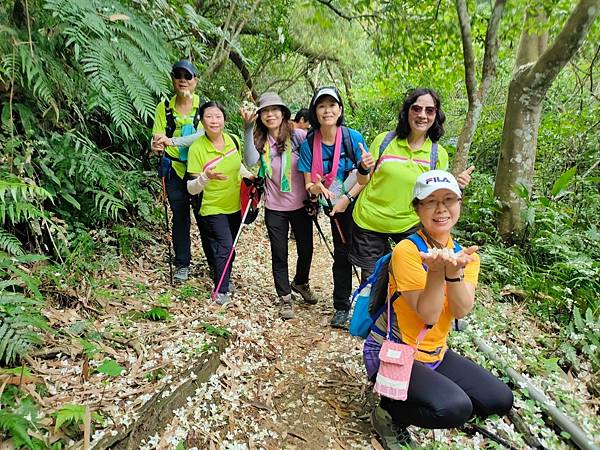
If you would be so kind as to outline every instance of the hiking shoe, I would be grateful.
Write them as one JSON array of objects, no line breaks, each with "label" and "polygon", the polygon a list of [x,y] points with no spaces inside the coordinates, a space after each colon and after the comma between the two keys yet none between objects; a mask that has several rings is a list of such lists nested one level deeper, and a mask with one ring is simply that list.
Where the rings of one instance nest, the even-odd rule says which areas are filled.
[{"label": "hiking shoe", "polygon": [[174,281],[177,282],[182,283],[188,280],[189,273],[189,269],[186,265],[181,267],[177,267],[175,270],[173,277]]},{"label": "hiking shoe", "polygon": [[318,298],[312,292],[309,283],[303,284],[295,284],[293,281],[290,286],[292,290],[300,295],[305,303],[313,305],[318,303]]},{"label": "hiking shoe", "polygon": [[279,312],[280,316],[283,320],[287,320],[295,318],[295,314],[294,312],[291,294],[287,294],[287,295],[280,297],[280,308]]},{"label": "hiking shoe", "polygon": [[216,296],[215,301],[217,304],[222,306],[228,304],[231,300],[231,295],[228,291],[228,293],[218,293]]},{"label": "hiking shoe", "polygon": [[330,325],[335,328],[346,328],[347,326],[349,311],[341,310],[335,310],[334,314],[330,322]]},{"label": "hiking shoe", "polygon": [[371,423],[379,438],[379,442],[381,443],[385,450],[400,450],[413,448],[412,447],[414,443],[406,427],[402,427],[395,424],[388,412],[387,413],[379,404],[373,411],[371,415]]}]

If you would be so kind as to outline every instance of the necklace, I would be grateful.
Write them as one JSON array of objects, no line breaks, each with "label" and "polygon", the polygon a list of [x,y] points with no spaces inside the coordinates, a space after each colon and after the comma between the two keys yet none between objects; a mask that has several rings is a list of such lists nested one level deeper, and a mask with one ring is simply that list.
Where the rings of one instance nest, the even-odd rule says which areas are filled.
[{"label": "necklace", "polygon": [[431,236],[423,227],[421,230],[426,238],[427,241],[431,247],[441,249],[445,248],[447,246],[432,238]]}]

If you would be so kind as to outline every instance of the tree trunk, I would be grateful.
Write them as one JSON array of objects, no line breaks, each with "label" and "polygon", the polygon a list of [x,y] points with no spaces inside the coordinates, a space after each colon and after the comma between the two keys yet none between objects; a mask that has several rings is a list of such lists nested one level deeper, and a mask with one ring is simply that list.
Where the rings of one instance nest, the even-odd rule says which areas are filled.
[{"label": "tree trunk", "polygon": [[475,59],[472,44],[472,39],[470,23],[470,18],[465,0],[456,0],[456,7],[460,25],[465,71],[465,79],[468,101],[468,111],[457,145],[457,151],[453,163],[453,171],[456,175],[467,168],[469,152],[478,124],[486,97],[494,77],[498,46],[498,37],[497,32],[505,4],[505,0],[496,0],[491,14],[486,33],[484,61],[482,67],[482,76],[481,83],[478,88],[475,73]]},{"label": "tree trunk", "polygon": [[[571,14],[552,46],[545,50],[547,36],[531,34],[525,29],[522,34],[517,55],[515,72],[509,85],[509,89],[502,137],[501,152],[498,163],[494,193],[501,206],[501,210],[498,220],[498,230],[505,241],[511,242],[523,228],[522,214],[524,201],[516,192],[518,186],[522,185],[531,192],[533,180],[537,140],[542,101],[557,75],[580,47],[592,24],[600,11],[600,0],[581,0]],[[537,19],[544,18],[542,13]]]}]

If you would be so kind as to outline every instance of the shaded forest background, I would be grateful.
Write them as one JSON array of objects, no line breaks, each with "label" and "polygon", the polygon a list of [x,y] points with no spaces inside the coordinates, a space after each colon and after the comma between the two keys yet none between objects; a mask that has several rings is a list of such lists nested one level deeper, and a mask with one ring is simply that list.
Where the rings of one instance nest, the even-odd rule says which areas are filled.
[{"label": "shaded forest background", "polygon": [[[422,85],[438,90],[448,120],[442,143],[454,155],[456,168],[473,164],[477,168],[467,194],[460,232],[462,241],[481,245],[484,282],[522,302],[537,319],[558,324],[554,353],[562,368],[577,370],[583,360],[592,365],[596,379],[600,368],[600,150],[600,45],[599,2],[590,0],[475,1],[404,2],[359,0],[266,1],[56,0],[0,0],[0,365],[18,369],[30,349],[43,343],[44,333],[62,333],[49,327],[42,311],[46,302],[68,303],[71,296],[95,287],[102,273],[117,266],[122,259],[137,258],[147,245],[162,244],[161,227],[163,220],[154,161],[149,152],[149,130],[156,103],[170,94],[169,70],[173,61],[188,56],[199,69],[198,94],[222,102],[229,112],[228,130],[241,135],[240,103],[267,90],[278,91],[294,111],[307,105],[315,86],[336,84],[344,95],[347,125],[360,130],[368,141],[395,126],[397,113],[407,90]],[[529,121],[518,123],[515,110],[525,111]],[[509,132],[521,129],[517,144]],[[514,93],[525,85],[527,95]]]}]

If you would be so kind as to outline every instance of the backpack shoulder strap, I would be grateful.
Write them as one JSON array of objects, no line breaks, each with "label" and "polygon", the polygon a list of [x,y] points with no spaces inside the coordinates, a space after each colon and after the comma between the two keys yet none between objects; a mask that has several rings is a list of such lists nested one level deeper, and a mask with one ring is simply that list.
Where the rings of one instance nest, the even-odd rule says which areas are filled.
[{"label": "backpack shoulder strap", "polygon": [[200,122],[201,118],[199,110],[200,110],[199,106],[198,106],[195,111],[193,119],[193,126],[195,131],[198,131],[198,125]]},{"label": "backpack shoulder strap", "polygon": [[170,102],[168,98],[164,100],[165,110],[166,125],[165,132],[166,136],[169,138],[173,137],[176,129],[176,124],[174,115],[173,110],[170,106]]},{"label": "backpack shoulder strap", "polygon": [[240,152],[241,144],[239,139],[237,135],[233,134],[230,134],[230,138],[231,137],[238,152]]},{"label": "backpack shoulder strap", "polygon": [[354,166],[356,166],[357,162],[355,157],[353,143],[349,130],[345,125],[341,125],[342,135],[342,145],[344,150],[345,156],[351,160]]},{"label": "backpack shoulder strap", "polygon": [[373,171],[374,172],[377,168],[379,164],[381,158],[383,154],[391,142],[396,136],[396,135],[395,131],[391,131],[386,134],[379,148],[379,152]]},{"label": "backpack shoulder strap", "polygon": [[309,148],[312,154],[314,152],[313,148],[315,135],[315,131],[311,129],[307,134],[306,138]]},{"label": "backpack shoulder strap", "polygon": [[[422,237],[417,233],[413,233],[406,238],[411,241],[417,248],[419,252],[427,253],[428,251],[428,247],[426,243]],[[427,266],[423,263],[422,265],[425,271],[427,271]]]},{"label": "backpack shoulder strap", "polygon": [[437,142],[433,142],[431,147],[430,158],[430,170],[432,170],[436,169],[438,156],[438,144]]},{"label": "backpack shoulder strap", "polygon": [[411,241],[417,248],[420,252],[424,252],[425,254],[428,250],[428,247],[422,236],[417,233],[413,233],[406,238]]}]

